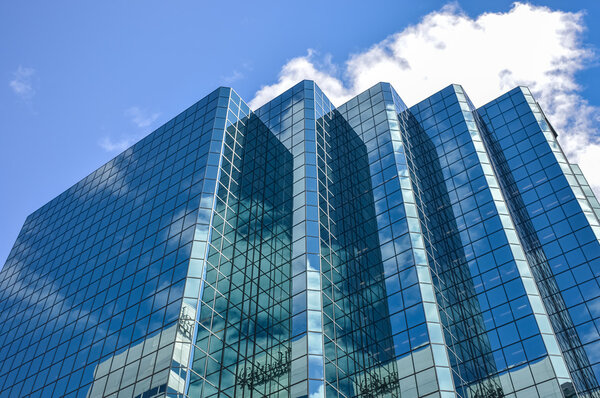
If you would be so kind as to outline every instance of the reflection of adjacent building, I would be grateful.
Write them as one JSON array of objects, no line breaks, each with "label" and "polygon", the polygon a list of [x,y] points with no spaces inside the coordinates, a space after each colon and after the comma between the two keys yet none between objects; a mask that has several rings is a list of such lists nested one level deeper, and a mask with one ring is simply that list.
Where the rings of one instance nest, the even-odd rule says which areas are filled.
[{"label": "reflection of adjacent building", "polygon": [[354,395],[366,398],[370,398],[390,396],[396,396],[400,383],[398,372],[397,372],[395,363],[390,362],[389,364],[383,365],[376,369],[371,369],[365,372],[361,375],[357,375],[357,380],[354,384]]},{"label": "reflection of adjacent building", "polygon": [[[389,319],[388,306],[380,304],[386,299],[383,264],[379,250],[378,228],[374,203],[372,179],[360,177],[370,166],[367,148],[361,137],[339,111],[333,111],[327,137],[328,149],[327,166],[332,171],[328,191],[331,201],[336,200],[337,211],[329,215],[337,230],[331,240],[331,267],[342,277],[335,282],[336,294],[330,297],[337,307],[350,309],[344,314],[336,312],[333,305],[327,306],[324,311],[331,317],[335,316],[337,323],[346,327],[335,331],[335,338],[341,349],[336,354],[341,374],[347,374],[351,382],[353,391],[357,396],[374,397],[396,392],[398,387],[398,376],[395,367],[391,322],[378,322],[379,319]],[[362,332],[358,333],[349,332],[348,324]],[[341,382],[337,387],[345,390],[345,383]],[[349,361],[342,360],[347,352]],[[318,121],[326,124],[326,117]]]},{"label": "reflection of adjacent building", "polygon": [[[379,366],[372,367],[365,371],[355,375],[353,386],[353,396],[365,398],[408,396],[421,396],[421,391],[417,389],[416,379],[410,374],[414,364],[418,363],[425,369],[433,366],[433,359],[430,348],[426,346],[393,361]],[[555,375],[549,358],[545,357],[540,360],[525,366],[517,366],[501,373],[469,384],[464,396],[472,398],[500,398],[510,396],[514,391],[512,386],[513,380],[526,380],[533,373],[550,381]],[[572,398],[576,396],[572,383],[565,383],[560,386],[562,394],[550,388],[547,394],[542,395],[546,398]]]},{"label": "reflection of adjacent building", "polygon": [[216,392],[227,391],[227,396],[267,396],[275,391],[283,391],[288,387],[292,354],[289,349],[291,333],[290,306],[291,241],[292,233],[292,154],[259,117],[253,115],[236,126],[228,126],[224,145],[235,149],[223,156],[223,165],[236,165],[222,170],[220,175],[237,183],[219,185],[216,197],[227,198],[227,203],[220,201],[215,205],[213,220],[220,220],[212,226],[210,247],[207,258],[207,274],[205,283],[211,287],[203,290],[196,344],[193,359],[192,372],[187,392],[190,397],[204,396],[207,385],[214,386]]},{"label": "reflection of adjacent building", "polygon": [[500,398],[510,396],[513,391],[513,380],[526,380],[530,378],[532,373],[538,375],[537,378],[548,380],[547,385],[547,391],[538,385],[538,390],[543,397],[548,398],[573,398],[577,396],[572,383],[567,382],[560,385],[560,389],[562,393],[555,389],[550,388],[555,382],[551,380],[555,375],[549,356],[546,357],[524,366],[516,366],[491,377],[471,383],[468,387],[468,397],[477,398]]},{"label": "reflection of adjacent building", "polygon": [[256,386],[264,384],[272,380],[278,379],[289,372],[291,367],[291,346],[284,350],[282,346],[282,350],[278,351],[269,361],[265,353],[252,361],[241,365],[238,371],[237,380],[237,384],[241,387],[246,387],[251,390]]},{"label": "reflection of adjacent building", "polygon": [[[121,391],[129,392],[134,398],[151,398],[164,395],[167,391],[167,384],[171,391],[175,390],[182,395],[185,382],[185,373],[181,375],[171,370],[171,364],[178,359],[189,358],[189,347],[193,332],[194,320],[193,316],[195,309],[191,306],[184,303],[177,323],[148,337],[144,340],[101,362],[96,367],[94,373],[94,380],[88,392],[87,397],[92,398],[108,397]],[[183,363],[181,367],[186,367],[188,363]]]}]

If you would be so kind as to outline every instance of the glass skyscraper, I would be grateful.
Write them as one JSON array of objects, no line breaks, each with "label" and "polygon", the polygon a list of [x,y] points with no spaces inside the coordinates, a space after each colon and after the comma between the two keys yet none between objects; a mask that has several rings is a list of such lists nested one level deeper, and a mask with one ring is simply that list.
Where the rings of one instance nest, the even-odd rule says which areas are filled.
[{"label": "glass skyscraper", "polygon": [[231,88],[219,88],[27,217],[0,276],[0,397],[244,397],[478,397],[600,397],[600,206],[579,168],[564,157],[553,128],[527,88],[520,87],[477,109],[459,85],[451,85],[409,109],[390,85],[382,82],[336,108],[313,81],[303,81],[253,112]]}]

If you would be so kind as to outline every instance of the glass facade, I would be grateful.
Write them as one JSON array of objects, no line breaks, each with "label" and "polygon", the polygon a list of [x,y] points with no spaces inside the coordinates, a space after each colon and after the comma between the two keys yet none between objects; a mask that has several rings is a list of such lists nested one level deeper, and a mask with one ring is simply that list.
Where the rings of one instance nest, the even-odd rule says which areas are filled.
[{"label": "glass facade", "polygon": [[520,86],[477,110],[459,85],[451,85],[409,109],[390,85],[382,82],[336,108],[314,82],[304,80],[253,112],[231,88],[219,88],[29,216],[0,274],[0,395],[13,397],[442,397],[600,397],[600,205],[579,168],[565,159],[554,130],[528,89]]}]

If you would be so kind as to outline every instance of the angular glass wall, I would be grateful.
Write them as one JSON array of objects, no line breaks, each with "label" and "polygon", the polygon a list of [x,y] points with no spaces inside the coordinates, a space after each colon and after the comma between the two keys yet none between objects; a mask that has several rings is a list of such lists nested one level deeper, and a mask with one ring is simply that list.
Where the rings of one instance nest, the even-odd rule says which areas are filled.
[{"label": "angular glass wall", "polygon": [[[187,395],[193,397],[232,396],[288,396],[291,352],[291,300],[292,155],[255,114],[237,114],[237,105],[244,106],[233,92],[224,135],[220,163],[215,164],[218,168],[216,196],[207,195],[206,203],[208,211],[197,227],[197,231],[202,231],[210,244],[201,246],[196,259],[206,259],[203,271],[197,274],[203,278],[195,284],[189,298],[200,296],[198,323]],[[196,256],[192,253],[192,263]]]},{"label": "angular glass wall", "polygon": [[338,240],[332,251],[332,263],[341,276],[333,285],[342,294],[333,294],[334,325],[340,327],[332,328],[332,339],[344,349],[337,352],[352,359],[343,369],[353,383],[353,389],[343,390],[349,396],[453,396],[454,388],[424,245],[415,198],[408,169],[397,110],[406,108],[398,97],[394,98],[389,84],[379,84],[335,110],[334,127],[325,143],[331,159],[326,166],[331,169],[330,195],[333,199],[333,219]]},{"label": "angular glass wall", "polygon": [[600,315],[597,309],[600,293],[598,282],[600,273],[600,229],[597,216],[598,202],[576,166],[569,164],[556,140],[556,134],[527,88],[515,89],[477,110],[484,128],[486,142],[490,150],[495,168],[498,172],[509,207],[534,275],[577,390],[584,396],[600,396],[600,335],[596,326]]},{"label": "angular glass wall", "polygon": [[467,396],[501,396],[516,392],[544,396],[561,396],[561,386],[570,387],[570,379],[536,286],[492,167],[469,103],[460,86],[451,86],[409,109],[408,134],[415,171],[419,177],[426,218],[433,238],[431,252],[436,259],[438,284],[450,317],[444,320],[452,336],[448,336],[458,357],[457,367],[463,380],[457,380],[460,395]]},{"label": "angular glass wall", "polygon": [[215,121],[222,116],[217,104],[224,89],[218,89],[109,162],[28,217],[0,277],[0,396],[101,397],[110,395],[135,396],[164,393],[167,388],[176,339],[186,334],[186,325],[181,320],[188,307],[182,301],[204,178],[208,171],[209,149]]},{"label": "angular glass wall", "polygon": [[336,109],[314,82],[304,80],[253,112],[231,88],[221,87],[28,217],[0,277],[0,396],[115,397],[430,397],[599,397],[600,353],[598,268],[600,264],[600,205],[578,167],[568,163],[556,141],[556,134],[528,90],[519,87],[476,111],[460,86],[452,85],[408,109],[389,83],[379,83]]}]

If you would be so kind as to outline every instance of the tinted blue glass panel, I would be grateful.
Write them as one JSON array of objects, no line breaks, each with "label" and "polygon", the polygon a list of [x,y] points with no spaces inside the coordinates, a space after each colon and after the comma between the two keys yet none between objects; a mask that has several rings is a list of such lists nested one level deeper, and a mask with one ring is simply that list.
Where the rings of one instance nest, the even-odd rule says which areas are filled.
[{"label": "tinted blue glass panel", "polygon": [[219,88],[29,216],[0,275],[0,396],[97,397],[399,397],[597,396],[600,392],[600,205],[578,166],[568,162],[556,140],[556,133],[528,89],[520,86],[477,110],[459,85],[451,85],[409,108],[389,84],[381,82],[336,108],[313,81],[302,81],[253,112],[231,88]]}]

